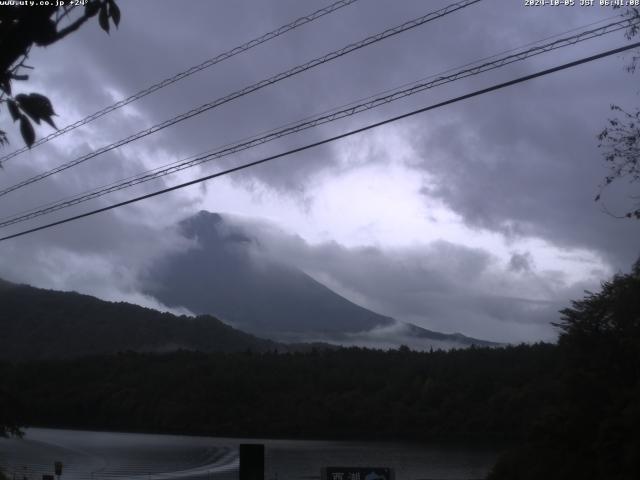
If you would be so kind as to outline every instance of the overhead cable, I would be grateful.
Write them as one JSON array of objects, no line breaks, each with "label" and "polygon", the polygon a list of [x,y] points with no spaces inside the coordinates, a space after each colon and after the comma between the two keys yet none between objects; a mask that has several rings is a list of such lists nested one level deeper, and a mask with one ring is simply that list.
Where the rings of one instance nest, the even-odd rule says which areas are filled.
[{"label": "overhead cable", "polygon": [[331,137],[258,160],[244,164],[173,186],[94,210],[2,237],[0,237],[0,241],[5,241],[39,231],[111,210],[203,182],[212,179],[249,168],[326,144],[394,122],[409,117],[501,89],[537,78],[623,52],[640,46],[640,41],[631,44],[577,60],[498,84],[419,109]]},{"label": "overhead cable", "polygon": [[218,150],[173,163],[88,192],[37,208],[24,213],[0,219],[0,228],[23,222],[127,188],[171,174],[269,142],[279,138],[364,112],[441,85],[489,71],[551,51],[572,45],[630,27],[630,20],[622,20],[604,26],[586,31],[509,55],[444,76],[437,76],[432,80],[412,84],[408,87],[377,98],[371,98],[359,104],[351,104],[347,107],[297,123],[292,124],[280,129],[273,130],[264,135],[223,147]]},{"label": "overhead cable", "polygon": [[26,146],[0,157],[0,165],[6,161],[62,135],[89,123],[133,102],[192,75],[278,37],[288,32],[354,3],[359,0],[340,0],[328,6],[301,17],[289,23],[218,55],[158,82],[132,95],[62,128],[38,140],[30,147]]},{"label": "overhead cable", "polygon": [[347,54],[427,23],[467,7],[483,0],[464,0],[449,5],[439,10],[432,12],[356,42],[280,73],[198,107],[120,140],[42,173],[0,190],[0,197],[9,193],[85,162],[95,157],[176,124],[248,94],[341,57]]}]

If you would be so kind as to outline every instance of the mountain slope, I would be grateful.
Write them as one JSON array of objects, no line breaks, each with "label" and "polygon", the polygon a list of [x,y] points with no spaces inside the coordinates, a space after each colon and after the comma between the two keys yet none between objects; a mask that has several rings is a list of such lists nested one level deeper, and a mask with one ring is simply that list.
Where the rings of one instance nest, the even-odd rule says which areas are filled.
[{"label": "mountain slope", "polygon": [[470,338],[460,334],[447,334],[431,331],[384,316],[357,305],[334,292],[297,268],[274,261],[262,252],[258,238],[235,226],[218,214],[204,211],[181,222],[180,227],[184,236],[195,243],[192,247],[159,260],[143,277],[144,291],[169,307],[184,307],[197,314],[211,314],[245,331],[283,341],[317,341],[385,348],[406,344],[416,348],[447,348],[474,345],[496,345],[490,342]]},{"label": "mountain slope", "polygon": [[257,244],[256,240],[228,227],[220,215],[207,212],[201,212],[181,223],[183,235],[198,242],[197,246],[159,261],[147,276],[147,292],[168,306],[182,306],[197,314],[213,314],[244,330],[262,334],[271,333],[357,332],[392,324],[392,319],[367,310],[343,298],[301,271],[255,255],[252,248]]},{"label": "mountain slope", "polygon": [[254,351],[285,350],[286,346],[239,331],[210,316],[189,317],[177,316],[130,304],[109,302],[73,292],[60,292],[13,284],[0,279],[0,358],[14,360],[60,358],[128,351],[147,351],[162,352],[183,349],[211,352],[215,351],[232,352],[250,349]]}]

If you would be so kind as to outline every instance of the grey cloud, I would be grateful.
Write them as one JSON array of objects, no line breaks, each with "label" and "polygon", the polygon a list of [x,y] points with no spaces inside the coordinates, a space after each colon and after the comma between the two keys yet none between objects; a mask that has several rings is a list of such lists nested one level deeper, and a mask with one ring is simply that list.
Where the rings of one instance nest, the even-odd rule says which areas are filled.
[{"label": "grey cloud", "polygon": [[[158,146],[185,155],[195,153],[369,94],[475,59],[504,48],[507,40],[517,43],[537,38],[563,26],[562,21],[569,17],[575,23],[582,14],[569,16],[562,12],[553,21],[537,19],[539,12],[524,12],[520,5],[489,0],[336,61],[233,102],[141,141],[146,147]],[[257,2],[210,3],[202,0],[179,4],[138,1],[124,7],[121,28],[108,37],[95,25],[90,25],[79,34],[52,48],[34,53],[34,62],[39,70],[52,72],[51,91],[60,99],[67,98],[86,114],[112,101],[105,93],[105,86],[126,95],[245,41],[260,32],[265,32],[310,10],[310,4],[290,1],[273,3]],[[150,125],[338,47],[445,5],[445,1],[431,2],[407,1],[374,5],[361,2],[256,49],[191,77],[135,104]],[[287,192],[298,194],[314,171],[336,165],[334,155],[322,152],[306,155],[298,161],[279,162],[245,173]],[[364,120],[352,120],[277,142],[273,149],[257,150],[266,153],[283,150],[342,130],[350,125],[362,124]],[[364,117],[375,120],[400,108],[388,108]],[[106,119],[96,122],[113,136],[115,125]],[[449,38],[451,30],[457,32],[457,41],[442,45],[442,38]],[[488,22],[501,23],[501,29],[486,29]],[[60,122],[65,123],[75,119],[61,118]],[[438,98],[439,93],[427,97]]]},{"label": "grey cloud", "polygon": [[527,275],[511,271],[510,264],[503,265],[501,261],[486,251],[440,241],[419,247],[407,248],[348,248],[335,243],[309,245],[301,238],[287,233],[267,223],[229,217],[233,222],[259,239],[258,248],[277,259],[297,266],[349,299],[375,311],[431,329],[451,333],[456,332],[496,341],[522,341],[534,339],[553,340],[556,333],[549,323],[558,320],[558,310],[566,306],[571,298],[579,298],[586,285],[593,287],[594,279],[578,284],[569,284],[561,272],[539,271],[531,263]]},{"label": "grey cloud", "polygon": [[520,253],[514,252],[511,257],[509,263],[509,270],[516,272],[530,272],[532,268],[532,264],[533,260],[531,253],[529,252]]},{"label": "grey cloud", "polygon": [[[594,250],[611,261],[616,268],[626,268],[638,254],[637,240],[640,227],[638,223],[620,221],[603,214],[593,198],[603,174],[601,153],[597,149],[596,132],[603,126],[608,104],[613,99],[602,96],[598,100],[562,98],[562,94],[581,82],[581,77],[576,74],[546,79],[545,84],[531,88],[544,88],[548,95],[528,95],[522,90],[501,92],[501,102],[494,102],[487,98],[455,108],[436,123],[431,123],[414,138],[422,163],[421,168],[435,176],[422,192],[428,197],[434,196],[443,200],[471,225],[501,232],[506,235],[539,237],[566,247],[580,247]],[[583,109],[583,103],[589,104],[588,115]],[[608,68],[618,68],[617,64],[609,63]]]},{"label": "grey cloud", "polygon": [[[151,298],[141,294],[137,280],[138,271],[157,258],[175,249],[185,248],[185,241],[174,228],[176,220],[195,207],[187,197],[165,197],[154,202],[131,206],[121,210],[115,210],[0,243],[0,278],[47,288],[79,291],[111,300],[125,300],[155,308],[166,309]],[[116,153],[104,155],[105,164],[99,169],[101,176],[87,175],[81,168],[64,175],[55,175],[35,186],[27,187],[5,196],[0,203],[0,216],[5,217],[51,200],[66,197],[70,192],[86,188],[87,180],[99,184],[119,177],[127,171],[127,157]],[[128,192],[73,207],[48,216],[2,229],[2,235],[16,233],[25,229],[108,205],[112,202],[129,197],[133,192]],[[34,162],[17,159],[2,172],[4,182],[10,183],[30,177],[39,171]],[[48,151],[55,151],[52,146],[39,153],[44,163]]]},{"label": "grey cloud", "polygon": [[[467,224],[513,236],[532,235],[568,248],[579,246],[595,250],[609,259],[615,268],[626,268],[637,254],[638,224],[620,222],[603,215],[591,200],[603,173],[594,140],[611,102],[635,101],[631,77],[624,76],[621,59],[612,59],[594,66],[475,100],[397,124],[417,153],[407,165],[434,178],[425,186],[424,195],[437,197],[461,215]],[[106,155],[50,181],[0,201],[2,216],[146,169],[149,164],[175,160],[335,106],[602,17],[602,10],[560,8],[550,15],[546,9],[524,9],[520,2],[491,0],[246,97]],[[523,271],[517,277],[488,252],[443,242],[414,250],[348,249],[337,244],[310,246],[298,238],[275,234],[269,246],[277,257],[289,259],[338,290],[382,313],[395,314],[439,329],[504,339],[551,337],[547,321],[577,286],[567,285],[558,272]],[[291,20],[314,8],[309,3],[290,0],[277,2],[141,1],[124,3],[121,28],[108,37],[93,23],[57,46],[33,51],[34,83],[24,87],[50,95],[60,111],[69,113],[56,119],[63,126],[112,102],[115,95],[129,95],[152,83]],[[2,185],[50,167],[345,44],[445,5],[449,1],[364,2],[192,77],[134,104],[127,115],[118,112],[10,162],[0,176]],[[45,286],[84,286],[107,295],[136,294],[135,270],[166,249],[181,247],[180,239],[168,232],[174,220],[196,209],[192,194],[180,193],[136,207],[0,246],[0,276]],[[362,162],[389,162],[395,159],[361,135],[361,158],[343,161],[344,143],[317,149],[233,176],[240,188],[267,185],[281,195],[293,195],[311,205],[309,193],[317,174],[355,168]],[[359,117],[279,141],[220,163],[226,165],[271,154],[527,72],[600,48],[589,46],[451,85]],[[500,296],[490,294],[492,286],[501,292],[511,280],[522,291],[554,299],[549,303],[520,298],[516,291]],[[135,189],[138,194],[164,182]],[[126,192],[109,199],[129,198],[133,192]],[[107,198],[91,205],[106,205]]]},{"label": "grey cloud", "polygon": [[78,291],[110,300],[127,301],[163,310],[168,310],[152,298],[142,294],[138,281],[138,272],[159,257],[175,249],[186,248],[185,240],[174,231],[168,228],[158,232],[155,228],[140,224],[137,220],[114,214],[107,214],[97,219],[77,222],[39,234],[0,244],[0,278],[45,288]]}]

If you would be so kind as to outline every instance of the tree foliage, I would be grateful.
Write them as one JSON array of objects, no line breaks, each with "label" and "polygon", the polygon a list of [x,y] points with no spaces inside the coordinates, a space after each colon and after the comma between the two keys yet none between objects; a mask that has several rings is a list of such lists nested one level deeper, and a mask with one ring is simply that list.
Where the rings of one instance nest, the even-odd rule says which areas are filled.
[{"label": "tree foliage", "polygon": [[[55,114],[52,104],[46,96],[38,93],[20,94],[13,96],[13,81],[27,81],[29,77],[24,71],[33,68],[24,64],[33,46],[44,47],[52,45],[76,31],[91,18],[97,15],[100,27],[109,34],[110,20],[117,28],[121,17],[120,9],[114,0],[87,0],[82,9],[71,2],[61,6],[55,6],[53,1],[48,5],[8,5],[0,7],[0,108],[5,106],[13,121],[18,123],[22,138],[29,148],[35,141],[36,136],[32,121],[39,125],[42,120],[55,129],[55,124],[52,118]],[[8,137],[5,131],[0,130],[0,145],[8,144]]]},{"label": "tree foliage", "polygon": [[541,344],[503,348],[477,348],[449,351],[417,352],[404,348],[387,351],[352,348],[291,353],[271,352],[214,353],[178,352],[167,354],[126,353],[77,359],[0,364],[0,372],[20,396],[25,414],[22,419],[26,424],[126,431],[146,431],[203,434],[220,436],[291,437],[304,438],[445,440],[475,442],[522,440],[531,419],[541,415],[557,389],[555,382],[556,346]]},{"label": "tree foliage", "polygon": [[[597,346],[611,348],[615,352],[620,353],[621,349],[626,349],[624,344],[630,341],[634,348],[640,347],[636,342],[640,341],[640,259],[633,266],[630,274],[618,274],[611,280],[603,283],[599,293],[586,292],[585,298],[572,302],[572,307],[561,310],[562,317],[560,322],[556,324],[562,331],[560,343],[567,348],[577,347],[578,352],[582,352]],[[586,346],[583,342],[589,342]]]},{"label": "tree foliage", "polygon": [[[607,126],[598,134],[599,144],[609,170],[600,187],[600,191],[594,200],[600,201],[605,189],[614,182],[625,179],[632,183],[639,183],[640,176],[640,107],[636,107],[635,111],[629,111],[617,105],[611,105],[611,110],[617,113],[616,117],[608,119]],[[640,8],[629,8],[626,12],[626,16],[632,20],[631,26],[627,29],[625,34],[628,40],[634,38],[640,31]],[[614,214],[619,217],[640,219],[640,197],[631,197],[637,203],[629,210],[621,215]],[[634,54],[626,69],[631,73],[635,72],[640,60],[640,55]]]},{"label": "tree foliage", "polygon": [[16,392],[12,391],[9,385],[4,384],[0,386],[0,438],[11,436],[16,436],[20,437],[23,434],[20,428],[20,424],[22,417],[22,413],[20,410],[21,402],[19,398],[17,398]]},{"label": "tree foliage", "polygon": [[615,276],[611,281],[605,282],[598,293],[586,292],[586,296],[561,312],[562,318],[557,325],[561,330],[559,345],[560,374],[559,381],[561,402],[532,424],[525,444],[502,458],[494,470],[491,479],[555,479],[578,478],[589,480],[617,480],[640,478],[640,349],[640,260],[633,267],[629,274]]}]

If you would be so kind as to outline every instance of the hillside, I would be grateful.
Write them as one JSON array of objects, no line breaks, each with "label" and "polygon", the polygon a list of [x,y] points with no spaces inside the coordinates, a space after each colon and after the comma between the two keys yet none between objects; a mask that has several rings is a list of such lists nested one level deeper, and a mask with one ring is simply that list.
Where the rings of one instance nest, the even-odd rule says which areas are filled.
[{"label": "hillside", "polygon": [[236,228],[218,214],[204,211],[183,221],[180,226],[184,237],[198,241],[196,246],[159,260],[146,279],[147,291],[168,306],[181,306],[199,314],[210,313],[253,333],[276,332],[358,332],[393,323],[392,319],[363,308],[347,300],[296,268],[273,261],[260,255],[259,240]]},{"label": "hillside", "polygon": [[178,316],[122,302],[118,303],[104,301],[93,297],[72,292],[60,292],[13,284],[0,279],[0,358],[16,360],[32,359],[67,358],[92,354],[106,354],[124,351],[151,352],[164,352],[182,349],[206,352],[267,351],[277,349],[287,349],[285,345],[262,339],[235,329],[208,315],[194,317]]}]

